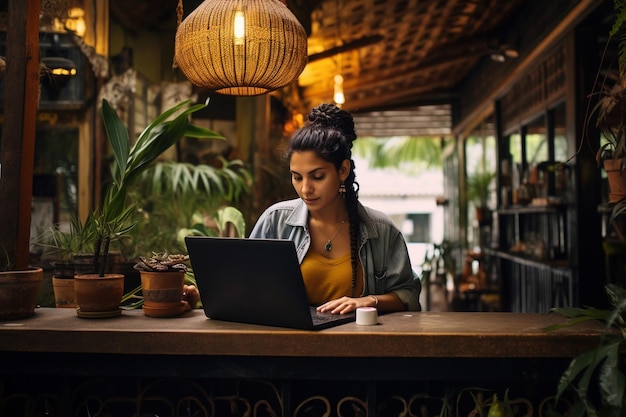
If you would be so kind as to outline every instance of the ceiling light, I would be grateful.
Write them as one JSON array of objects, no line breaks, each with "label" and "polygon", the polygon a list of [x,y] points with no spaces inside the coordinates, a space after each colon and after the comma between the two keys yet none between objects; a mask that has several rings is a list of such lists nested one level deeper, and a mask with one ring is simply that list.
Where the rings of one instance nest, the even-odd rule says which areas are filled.
[{"label": "ceiling light", "polygon": [[63,57],[45,57],[41,59],[42,72],[41,79],[42,84],[47,90],[51,98],[55,99],[73,76],[77,75],[77,68],[73,61]]},{"label": "ceiling light", "polygon": [[66,58],[60,57],[45,57],[41,59],[41,63],[45,66],[45,71],[52,75],[56,76],[65,77],[69,77],[73,76],[77,74],[77,70],[76,66],[73,61]]},{"label": "ceiling light", "polygon": [[[334,92],[333,99],[337,106],[341,108],[344,103],[345,105],[345,97],[343,87],[343,83],[344,79],[342,75],[341,76],[342,69],[341,52],[337,56],[337,73],[334,77]],[[339,41],[341,37],[340,26],[341,19],[340,12],[340,7],[339,0],[337,0],[336,5],[336,42],[340,42]]]},{"label": "ceiling light", "polygon": [[517,58],[519,57],[519,53],[516,49],[512,48],[507,48],[503,49],[503,51],[504,55],[508,58],[513,58],[511,59]]},{"label": "ceiling light", "polygon": [[295,81],[303,70],[307,61],[307,36],[304,28],[281,0],[205,0],[179,24],[176,35],[175,56],[175,64],[193,84],[227,95],[251,96],[263,94],[288,85]]},{"label": "ceiling light", "polygon": [[85,12],[82,8],[74,7],[68,10],[68,18],[64,22],[65,29],[70,31],[74,33],[79,37],[83,37],[86,31],[86,25],[84,17]]},{"label": "ceiling light", "polygon": [[495,52],[497,53],[491,53],[490,57],[491,59],[492,60],[498,62],[505,62],[506,60],[506,56],[500,52]]},{"label": "ceiling light", "polygon": [[334,102],[339,106],[337,107],[341,107],[341,105],[345,104],[345,98],[343,90],[343,76],[339,74],[337,74],[334,78]]}]

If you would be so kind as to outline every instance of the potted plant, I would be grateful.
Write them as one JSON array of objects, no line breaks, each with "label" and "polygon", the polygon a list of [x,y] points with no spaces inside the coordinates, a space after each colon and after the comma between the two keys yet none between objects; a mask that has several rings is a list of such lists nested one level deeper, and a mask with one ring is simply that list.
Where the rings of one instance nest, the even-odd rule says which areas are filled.
[{"label": "potted plant", "polygon": [[35,310],[39,288],[43,275],[43,269],[40,267],[32,267],[22,270],[13,270],[11,259],[4,246],[0,245],[0,320],[25,318],[33,315]]},{"label": "potted plant", "polygon": [[56,307],[76,308],[76,299],[73,278],[77,273],[81,273],[80,264],[76,267],[75,260],[80,263],[79,259],[86,259],[91,262],[91,250],[90,246],[93,239],[91,235],[93,230],[91,225],[81,223],[76,216],[71,216],[67,229],[62,228],[60,224],[56,224],[45,230],[35,238],[34,243],[44,248],[43,256],[52,258],[51,264],[53,268],[52,281]]},{"label": "potted plant", "polygon": [[143,308],[145,315],[153,317],[170,317],[177,316],[191,309],[197,301],[182,299],[189,294],[198,294],[194,286],[185,286],[185,274],[188,269],[189,256],[180,254],[170,254],[166,252],[154,253],[150,258],[140,257],[135,265],[135,269],[140,270],[143,302]]},{"label": "potted plant", "polygon": [[[184,238],[189,235],[200,236],[227,236],[236,237],[245,235],[245,221],[242,212],[231,206],[219,208],[215,214],[207,216],[197,212],[193,215],[194,225],[190,228],[180,228],[175,234],[175,238],[178,242],[177,247],[185,247]],[[167,271],[174,269],[168,266],[171,260],[180,259],[188,260],[184,255],[170,255],[166,252],[157,253],[153,252],[151,258],[138,257],[139,261],[133,267],[140,272],[141,285],[125,293],[123,298],[124,308],[129,309],[143,308],[146,313],[145,300],[142,291],[146,285],[151,286],[145,282],[145,277],[156,278],[166,277],[158,273],[159,269]],[[189,305],[182,307],[171,305],[185,311],[188,307],[192,309],[199,306],[200,299],[193,271],[185,265],[185,269],[183,289],[183,300]],[[169,313],[163,309],[151,308],[155,304],[151,303],[148,307],[146,315],[151,315],[157,317],[170,317]],[[183,312],[174,310],[171,315],[177,315]],[[155,272],[155,274],[147,273],[143,271]]]},{"label": "potted plant", "polygon": [[488,204],[491,184],[495,176],[494,172],[478,171],[468,177],[467,186],[467,200],[473,204],[476,211],[476,219],[481,225],[484,222],[489,220],[489,211]]},{"label": "potted plant", "polygon": [[224,139],[222,136],[208,129],[198,127],[189,123],[189,116],[195,112],[204,108],[207,104],[189,106],[190,100],[180,103],[164,112],[148,125],[131,147],[127,129],[113,108],[105,99],[102,103],[101,114],[108,140],[113,152],[113,163],[111,167],[111,182],[107,189],[100,207],[89,214],[86,223],[92,225],[94,234],[93,273],[74,276],[78,308],[77,312],[80,317],[109,317],[121,314],[120,306],[124,290],[124,274],[105,274],[111,242],[128,232],[136,223],[134,216],[136,211],[132,204],[127,204],[127,196],[129,187],[150,165],[159,156],[184,136],[200,138]]},{"label": "potted plant", "polygon": [[609,33],[608,42],[617,41],[617,71],[606,71],[607,76],[613,83],[607,85],[604,79],[600,86],[600,91],[593,96],[599,97],[590,114],[597,116],[596,125],[605,141],[596,153],[596,161],[599,166],[603,166],[606,171],[609,189],[608,206],[610,213],[609,224],[612,229],[603,242],[605,265],[609,274],[615,269],[619,274],[623,269],[623,255],[626,239],[624,231],[626,206],[626,37],[626,0],[614,0],[615,17]]},{"label": "potted plant", "polygon": [[609,33],[609,42],[617,38],[617,71],[607,71],[607,77],[611,79],[611,74],[615,74],[612,78],[613,84],[607,84],[604,79],[600,86],[600,91],[593,95],[599,97],[592,109],[590,115],[596,116],[596,126],[606,141],[596,152],[596,160],[599,166],[603,166],[607,174],[609,185],[609,203],[614,203],[626,198],[626,102],[626,41],[624,26],[626,22],[626,0],[614,0],[615,19]]},{"label": "potted plant", "polygon": [[623,416],[626,410],[626,289],[614,284],[609,284],[605,287],[612,307],[608,309],[599,309],[591,307],[581,308],[556,308],[551,310],[570,319],[564,324],[552,326],[545,330],[549,331],[589,320],[599,320],[606,324],[606,329],[597,348],[581,354],[572,360],[559,381],[556,398],[557,402],[569,390],[573,391],[575,400],[571,412],[567,415],[578,416],[586,415],[593,416]]},{"label": "potted plant", "polygon": [[618,80],[615,85],[609,88],[604,87],[600,98],[593,109],[597,116],[596,124],[606,141],[596,152],[596,161],[598,166],[602,166],[607,174],[609,189],[608,203],[615,203],[626,197],[626,177],[625,170],[626,153],[625,132],[626,126],[626,106],[624,102],[624,96],[626,92]]}]

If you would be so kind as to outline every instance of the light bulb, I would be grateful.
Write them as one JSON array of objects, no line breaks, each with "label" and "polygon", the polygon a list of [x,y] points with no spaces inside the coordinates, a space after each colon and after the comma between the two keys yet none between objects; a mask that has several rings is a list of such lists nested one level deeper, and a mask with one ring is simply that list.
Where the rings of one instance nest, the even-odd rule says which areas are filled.
[{"label": "light bulb", "polygon": [[52,75],[68,76],[72,76],[76,75],[77,71],[75,68],[55,68],[51,70]]},{"label": "light bulb", "polygon": [[341,91],[335,91],[334,98],[335,103],[339,105],[344,104],[345,102],[345,97],[343,92]]},{"label": "light bulb", "polygon": [[234,19],[234,41],[235,45],[244,45],[245,27],[245,22],[244,15],[242,11],[236,11]]},{"label": "light bulb", "polygon": [[65,22],[65,27],[76,34],[78,37],[83,37],[86,31],[86,25],[84,17],[85,12],[82,8],[78,7],[72,7],[68,12],[68,18]]},{"label": "light bulb", "polygon": [[343,78],[340,74],[336,74],[334,78],[334,100],[336,104],[340,105],[345,103],[345,98],[343,90]]}]

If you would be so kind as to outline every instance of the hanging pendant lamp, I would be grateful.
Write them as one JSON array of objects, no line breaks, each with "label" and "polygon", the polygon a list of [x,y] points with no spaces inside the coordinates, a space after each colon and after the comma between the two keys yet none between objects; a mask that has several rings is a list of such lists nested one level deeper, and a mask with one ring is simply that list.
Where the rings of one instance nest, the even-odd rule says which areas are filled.
[{"label": "hanging pendant lamp", "polygon": [[253,96],[263,94],[288,85],[297,79],[307,63],[307,36],[304,28],[281,0],[206,0],[179,24],[176,35],[175,54],[175,63],[193,84],[227,95]]}]

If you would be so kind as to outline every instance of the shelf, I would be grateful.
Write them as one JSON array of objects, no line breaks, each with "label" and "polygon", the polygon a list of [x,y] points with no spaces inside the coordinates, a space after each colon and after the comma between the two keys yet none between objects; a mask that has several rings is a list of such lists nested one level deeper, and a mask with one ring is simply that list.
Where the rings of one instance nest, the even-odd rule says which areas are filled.
[{"label": "shelf", "polygon": [[516,206],[512,206],[505,208],[501,208],[494,211],[498,214],[503,215],[530,214],[546,214],[557,213],[565,209],[565,205],[534,206],[530,205],[524,206],[518,205]]},{"label": "shelf", "polygon": [[556,307],[575,306],[575,271],[567,260],[542,261],[519,254],[492,249],[488,249],[484,252],[489,255],[488,262],[492,264],[500,283],[503,298],[507,311],[518,312],[547,312]]},{"label": "shelf", "polygon": [[504,259],[524,265],[540,269],[551,270],[568,270],[572,267],[569,262],[565,260],[560,260],[542,261],[519,254],[488,248],[483,248],[483,250],[486,255],[498,257]]}]

